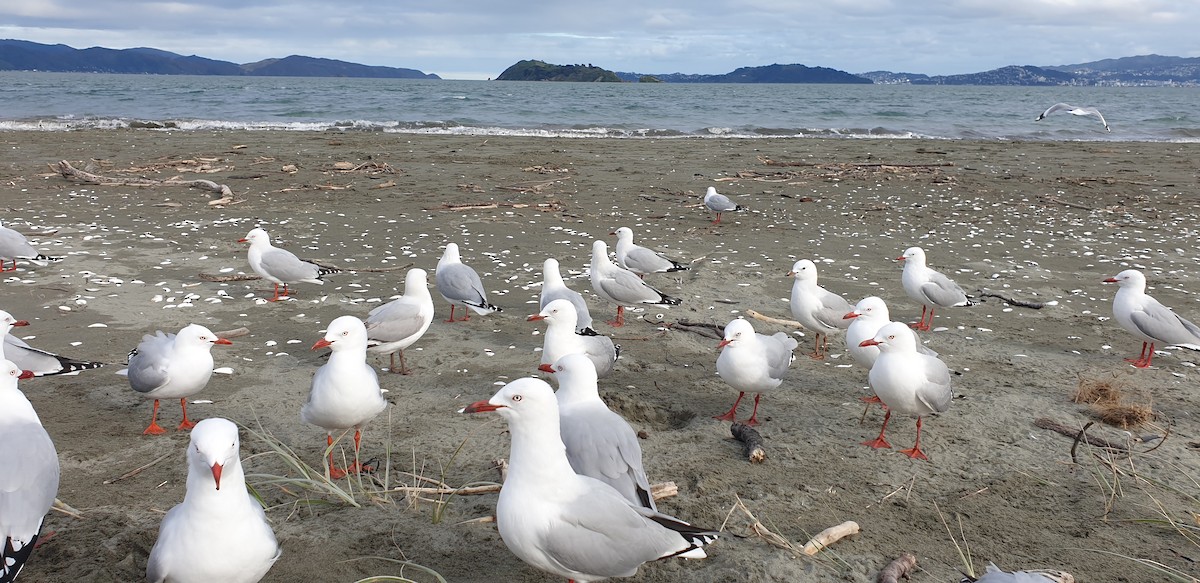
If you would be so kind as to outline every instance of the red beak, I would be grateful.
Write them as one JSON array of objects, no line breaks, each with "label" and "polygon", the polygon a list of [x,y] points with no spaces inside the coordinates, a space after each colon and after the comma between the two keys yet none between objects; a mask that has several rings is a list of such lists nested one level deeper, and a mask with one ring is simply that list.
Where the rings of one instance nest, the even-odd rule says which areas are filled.
[{"label": "red beak", "polygon": [[873,339],[868,339],[863,341],[858,345],[861,347],[873,346],[877,346],[881,343]]},{"label": "red beak", "polygon": [[212,472],[216,485],[216,489],[219,490],[220,488],[220,482],[222,471],[222,465],[218,463],[214,463],[212,467]]},{"label": "red beak", "polygon": [[13,322],[11,325],[15,327],[28,326],[31,324],[28,321],[24,320],[20,320]]},{"label": "red beak", "polygon": [[531,315],[527,317],[527,321],[537,321],[544,320],[545,316],[538,314],[534,314],[536,315]]},{"label": "red beak", "polygon": [[550,373],[554,373],[555,371],[553,366],[549,364],[541,364],[538,368],[539,371]]},{"label": "red beak", "polygon": [[36,375],[32,370],[22,370],[20,374],[19,374],[17,378],[22,380],[32,378]]},{"label": "red beak", "polygon": [[[1118,283],[1118,280],[1114,277],[1110,277],[1103,280],[1104,283]],[[16,325],[20,325],[18,324],[13,324]]]},{"label": "red beak", "polygon": [[241,238],[237,241],[240,243],[245,243],[249,241],[245,238]]},{"label": "red beak", "polygon": [[790,277],[794,277],[795,276],[795,272],[793,271],[788,271],[786,275],[786,276]]},{"label": "red beak", "polygon": [[325,347],[331,346],[332,342],[328,340],[324,339],[320,339],[312,346],[311,350],[316,350]]},{"label": "red beak", "polygon": [[721,349],[728,345],[731,341],[727,339],[722,339],[717,346],[718,349]]},{"label": "red beak", "polygon": [[856,318],[860,316],[861,315],[856,312],[851,312],[844,315],[842,319],[851,319]]},{"label": "red beak", "polygon": [[491,404],[487,401],[477,401],[464,408],[461,412],[466,413],[473,413],[488,412],[497,410],[504,406]]},{"label": "red beak", "polygon": [[902,256],[896,258],[897,261],[904,261],[906,258]]},{"label": "red beak", "polygon": [[217,338],[214,342],[214,344],[219,345],[230,345],[234,344],[229,340],[224,338]]}]

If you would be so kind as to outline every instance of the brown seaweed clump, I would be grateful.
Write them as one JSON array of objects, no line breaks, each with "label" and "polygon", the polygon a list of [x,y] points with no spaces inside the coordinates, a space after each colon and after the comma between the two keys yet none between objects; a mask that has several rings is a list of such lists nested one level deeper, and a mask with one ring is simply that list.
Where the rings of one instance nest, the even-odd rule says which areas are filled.
[{"label": "brown seaweed clump", "polygon": [[1145,391],[1135,390],[1124,380],[1117,378],[1087,378],[1081,376],[1072,397],[1073,402],[1087,405],[1090,413],[1104,423],[1126,430],[1138,427],[1151,421],[1155,418],[1149,395]]}]

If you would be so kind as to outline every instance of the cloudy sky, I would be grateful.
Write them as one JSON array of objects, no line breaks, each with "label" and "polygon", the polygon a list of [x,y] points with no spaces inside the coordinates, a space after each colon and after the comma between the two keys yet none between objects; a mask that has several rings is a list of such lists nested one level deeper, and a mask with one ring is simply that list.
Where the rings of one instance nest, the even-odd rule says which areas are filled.
[{"label": "cloudy sky", "polygon": [[1200,22],[1200,0],[666,0],[606,0],[602,2],[516,2],[500,0],[0,0],[0,37],[85,48],[95,46],[114,48],[149,47],[241,63],[297,54],[375,65],[412,68],[454,79],[492,78],[520,59],[538,59],[557,64],[589,63],[612,70],[642,73],[725,73],[741,66],[796,63],[859,72],[885,70],[933,74],[972,73],[1012,64],[1057,65],[1152,53],[1190,57],[1200,56],[1200,44],[1194,41]]}]

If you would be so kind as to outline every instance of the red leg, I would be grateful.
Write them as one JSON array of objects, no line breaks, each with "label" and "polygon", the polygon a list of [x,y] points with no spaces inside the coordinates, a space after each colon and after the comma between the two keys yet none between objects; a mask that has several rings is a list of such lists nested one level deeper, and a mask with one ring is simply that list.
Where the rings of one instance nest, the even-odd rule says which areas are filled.
[{"label": "red leg", "polygon": [[274,295],[272,299],[269,301],[278,301],[281,297],[279,291],[279,286],[278,284],[274,284]]},{"label": "red leg", "polygon": [[822,349],[822,340],[823,338],[827,340],[827,335],[817,332],[814,338],[814,352],[810,354],[810,357],[816,360],[824,360],[825,355]]},{"label": "red leg", "polygon": [[177,426],[177,430],[188,430],[192,429],[195,425],[195,423],[189,420],[187,415],[186,404],[186,398],[180,398],[181,407],[183,412],[183,419],[179,425]]},{"label": "red leg", "polygon": [[450,314],[449,319],[445,320],[445,322],[450,323],[452,323],[456,321],[454,318],[455,307],[457,307],[453,304],[451,304],[451,310]]},{"label": "red leg", "polygon": [[718,416],[714,416],[714,419],[733,422],[735,418],[737,408],[745,393],[740,391],[738,396],[730,410],[724,414]]},{"label": "red leg", "polygon": [[152,420],[150,425],[143,432],[144,435],[160,435],[166,433],[166,430],[159,426],[156,421],[160,403],[158,399],[154,399],[153,405]]},{"label": "red leg", "polygon": [[885,440],[884,435],[887,425],[890,419],[890,410],[887,410],[879,435],[876,439],[864,442],[861,444],[876,448],[891,448],[891,445]]},{"label": "red leg", "polygon": [[719,211],[716,215],[716,219],[711,223],[713,224],[720,224],[721,218],[721,214]]},{"label": "red leg", "polygon": [[920,459],[928,461],[927,457],[920,449],[919,444],[922,424],[921,417],[918,416],[916,424],[917,431],[916,432],[916,440],[914,446],[909,449],[901,450],[900,452],[914,459]]},{"label": "red leg", "polygon": [[917,330],[928,330],[925,323],[926,316],[928,308],[923,303],[922,308],[922,312],[920,322],[914,324],[910,324],[910,327]]},{"label": "red leg", "polygon": [[346,472],[344,470],[337,468],[334,462],[334,458],[332,448],[334,442],[331,434],[327,434],[327,449],[329,449],[328,461],[329,471],[329,475],[331,479],[340,479],[346,476]]},{"label": "red leg", "polygon": [[1137,359],[1124,359],[1128,362],[1132,363],[1135,368],[1145,368],[1149,366],[1152,360],[1154,351],[1154,343],[1143,342],[1141,353]]},{"label": "red leg", "polygon": [[751,416],[744,424],[751,426],[755,426],[760,425],[756,418],[757,412],[757,408],[761,397],[761,393],[757,393],[754,400],[754,405]]},{"label": "red leg", "polygon": [[412,372],[407,366],[405,360],[404,354],[402,348],[399,352],[401,366],[400,370],[400,374],[407,375]]},{"label": "red leg", "polygon": [[624,316],[624,307],[619,305],[617,309],[617,315],[615,320],[605,322],[614,327],[623,327],[625,319]]}]

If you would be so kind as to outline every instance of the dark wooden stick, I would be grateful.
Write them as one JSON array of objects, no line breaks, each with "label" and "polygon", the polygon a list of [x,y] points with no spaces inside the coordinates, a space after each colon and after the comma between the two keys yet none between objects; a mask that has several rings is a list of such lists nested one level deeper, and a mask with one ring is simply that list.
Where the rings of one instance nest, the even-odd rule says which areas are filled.
[{"label": "dark wooden stick", "polygon": [[877,581],[880,583],[898,583],[899,579],[903,578],[908,579],[911,572],[915,570],[917,566],[917,559],[915,555],[905,552],[886,566],[879,574]]},{"label": "dark wooden stick", "polygon": [[982,297],[993,297],[1001,300],[1008,304],[1019,307],[1023,307],[1033,309],[1042,309],[1045,304],[1041,302],[1028,301],[1011,298],[992,291],[987,288],[980,288],[977,293]]},{"label": "dark wooden stick", "polygon": [[734,438],[742,442],[744,454],[751,463],[760,463],[764,461],[766,457],[766,452],[763,446],[763,440],[760,433],[752,427],[748,425],[734,422],[731,426],[731,432]]},{"label": "dark wooden stick", "polygon": [[1068,426],[1057,422],[1048,418],[1039,418],[1034,421],[1034,425],[1037,427],[1054,431],[1068,437],[1074,438],[1078,441],[1081,439],[1090,445],[1097,447],[1101,447],[1123,452],[1127,451],[1127,448],[1121,445],[1112,443],[1105,439],[1088,435],[1078,428]]}]

